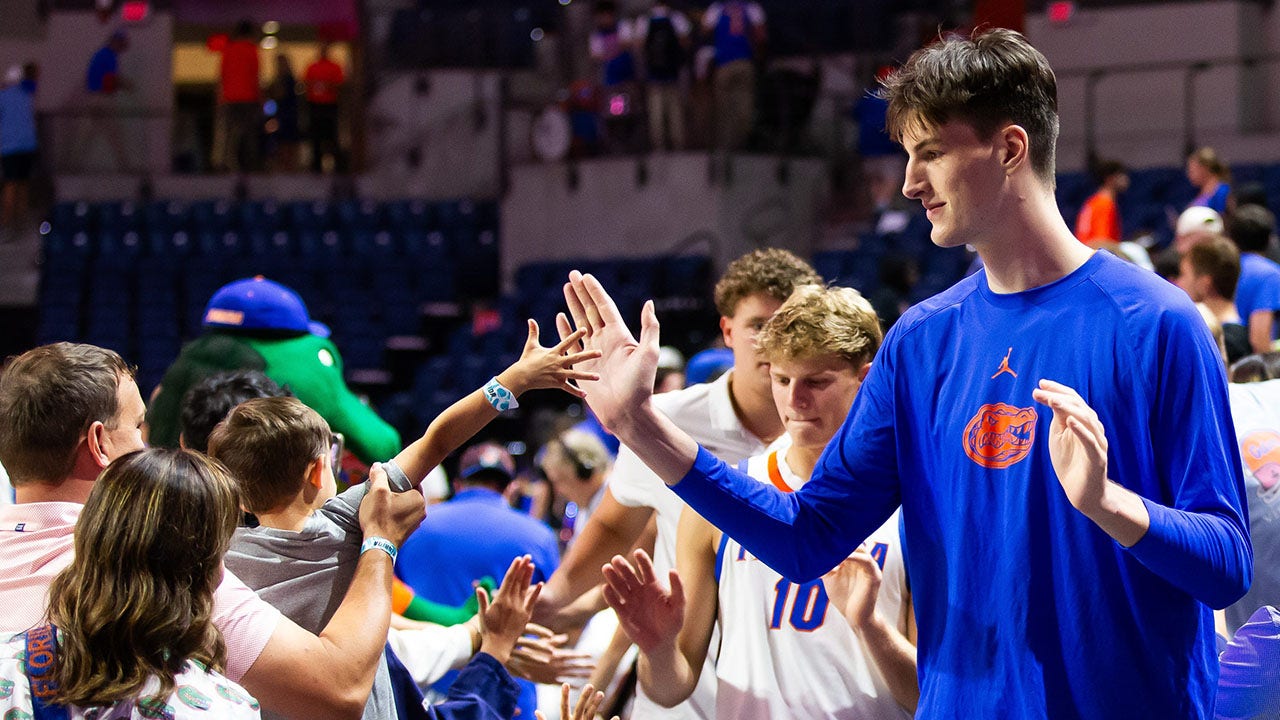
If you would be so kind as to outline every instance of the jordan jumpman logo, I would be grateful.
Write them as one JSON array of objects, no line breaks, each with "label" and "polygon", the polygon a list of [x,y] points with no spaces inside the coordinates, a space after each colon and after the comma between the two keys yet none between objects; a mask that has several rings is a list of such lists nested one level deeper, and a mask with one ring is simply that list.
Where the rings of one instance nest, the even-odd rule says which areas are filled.
[{"label": "jordan jumpman logo", "polygon": [[1011,375],[1015,378],[1017,378],[1017,373],[1011,369],[1008,362],[1012,351],[1011,346],[1002,360],[996,373],[990,379],[994,379],[1003,373],[1007,373]]}]

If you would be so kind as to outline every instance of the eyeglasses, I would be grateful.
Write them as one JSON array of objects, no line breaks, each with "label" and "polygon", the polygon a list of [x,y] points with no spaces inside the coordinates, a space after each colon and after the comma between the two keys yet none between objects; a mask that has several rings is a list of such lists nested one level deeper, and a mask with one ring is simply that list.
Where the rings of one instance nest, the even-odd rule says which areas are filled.
[{"label": "eyeglasses", "polygon": [[330,452],[331,466],[336,469],[340,466],[340,462],[345,448],[345,436],[341,433],[331,433],[330,444]]}]

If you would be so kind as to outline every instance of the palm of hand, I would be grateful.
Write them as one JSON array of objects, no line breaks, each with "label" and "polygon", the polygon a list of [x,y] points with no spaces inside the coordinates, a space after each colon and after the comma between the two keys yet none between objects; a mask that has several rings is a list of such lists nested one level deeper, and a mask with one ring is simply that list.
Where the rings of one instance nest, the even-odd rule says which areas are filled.
[{"label": "palm of hand", "polygon": [[[600,417],[610,417],[620,409],[636,405],[650,398],[657,366],[657,353],[650,354],[630,337],[630,333],[626,331],[626,337],[606,338],[601,353],[608,353],[600,359],[603,367],[600,372],[601,380],[595,384],[599,388],[588,388],[588,401]],[[606,329],[607,334],[621,336],[622,332],[610,332]]]},{"label": "palm of hand", "polygon": [[633,554],[635,565],[618,555],[601,569],[606,583],[603,590],[605,601],[616,611],[620,623],[629,636],[643,652],[649,652],[675,640],[683,623],[685,598],[680,578],[674,570],[669,572],[670,590],[659,581],[651,560],[644,550],[637,549]]},{"label": "palm of hand", "polygon": [[[641,337],[639,343],[626,326],[615,304],[595,278],[582,275],[574,271],[565,287],[565,297],[576,329],[586,331],[582,344],[584,350],[601,352],[601,358],[582,368],[597,373],[601,379],[582,383],[589,404],[606,428],[631,409],[645,402],[652,394],[659,352],[658,321],[651,301],[644,303],[641,320]],[[561,314],[557,319],[557,328],[562,338],[566,338],[572,330],[568,318]]]},{"label": "palm of hand", "polygon": [[1101,473],[1097,472],[1097,458],[1077,432],[1070,427],[1065,419],[1056,414],[1050,429],[1049,444],[1051,462],[1060,484],[1072,505],[1077,508],[1087,507],[1103,493],[1106,475],[1106,454],[1101,457]]},{"label": "palm of hand", "polygon": [[863,550],[859,550],[853,557],[847,558],[822,578],[828,597],[841,611],[852,626],[861,627],[869,622],[875,610],[877,595],[882,579],[878,564],[872,557]]},{"label": "palm of hand", "polygon": [[620,607],[615,607],[620,621],[628,635],[642,650],[647,650],[669,640],[677,635],[683,623],[684,615],[683,597],[678,598],[655,579],[634,590]]}]

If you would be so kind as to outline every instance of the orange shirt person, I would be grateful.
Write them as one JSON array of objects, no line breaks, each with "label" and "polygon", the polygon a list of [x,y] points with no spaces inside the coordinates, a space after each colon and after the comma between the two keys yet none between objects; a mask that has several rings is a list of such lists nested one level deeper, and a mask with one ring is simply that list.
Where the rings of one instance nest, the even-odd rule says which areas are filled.
[{"label": "orange shirt person", "polygon": [[1118,194],[1128,189],[1129,179],[1126,168],[1117,161],[1103,161],[1096,167],[1094,175],[1100,180],[1100,186],[1097,192],[1089,198],[1081,209],[1076,222],[1075,235],[1082,242],[1089,245],[1105,241],[1110,242],[1118,242],[1122,240],[1122,226],[1116,198]]}]

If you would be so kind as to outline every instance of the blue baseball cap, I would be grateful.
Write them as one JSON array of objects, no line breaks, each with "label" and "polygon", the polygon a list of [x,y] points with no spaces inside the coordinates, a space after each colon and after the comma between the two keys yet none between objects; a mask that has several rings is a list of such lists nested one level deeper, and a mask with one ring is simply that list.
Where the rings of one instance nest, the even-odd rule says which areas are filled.
[{"label": "blue baseball cap", "polygon": [[228,283],[214,293],[205,310],[203,324],[205,328],[216,328],[305,333],[327,338],[331,330],[324,324],[311,321],[305,305],[297,293],[285,286],[260,276]]},{"label": "blue baseball cap", "polygon": [[734,360],[732,350],[725,348],[716,348],[702,351],[692,356],[688,361],[685,368],[687,386],[712,381],[733,367]]}]

